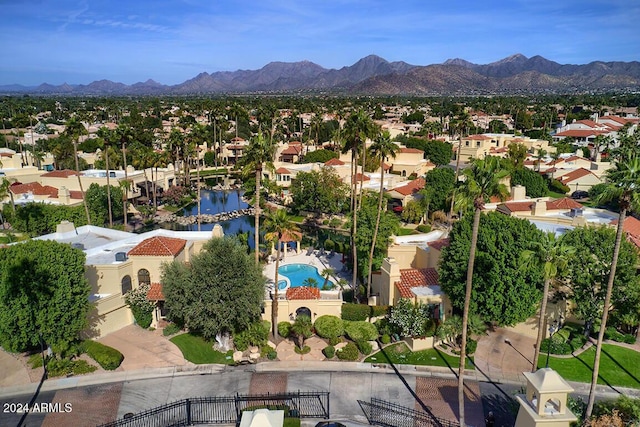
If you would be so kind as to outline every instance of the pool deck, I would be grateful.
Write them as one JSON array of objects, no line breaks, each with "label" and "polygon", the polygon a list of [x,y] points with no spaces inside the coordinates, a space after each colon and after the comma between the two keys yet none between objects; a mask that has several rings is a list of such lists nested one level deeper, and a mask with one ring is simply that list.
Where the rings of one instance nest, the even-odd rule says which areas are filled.
[{"label": "pool deck", "polygon": [[[305,249],[298,254],[293,251],[289,251],[281,260],[279,266],[294,264],[304,264],[313,266],[317,268],[319,275],[326,268],[330,268],[334,269],[336,273],[329,278],[336,284],[341,277],[349,281],[351,275],[343,271],[342,254],[336,253],[330,258],[328,252],[323,255],[317,249],[308,255],[309,250]],[[275,261],[269,263],[265,266],[263,271],[267,279],[267,289],[274,287],[275,265]]]}]

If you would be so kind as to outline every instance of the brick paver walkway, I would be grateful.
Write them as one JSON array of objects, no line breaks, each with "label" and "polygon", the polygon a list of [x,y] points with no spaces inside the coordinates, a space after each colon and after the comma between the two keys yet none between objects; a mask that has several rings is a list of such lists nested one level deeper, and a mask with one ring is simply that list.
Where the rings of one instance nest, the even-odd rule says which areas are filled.
[{"label": "brick paver walkway", "polygon": [[117,418],[118,409],[122,390],[122,383],[115,383],[81,388],[65,389],[57,391],[51,403],[59,403],[63,409],[66,403],[72,403],[70,412],[51,413],[47,415],[41,426],[46,427],[75,426],[81,426],[98,425],[113,421]]},{"label": "brick paver walkway", "polygon": [[[423,377],[416,377],[416,394],[423,404],[428,407],[434,416],[449,420],[458,420],[458,391],[456,379],[447,379]],[[465,412],[466,424],[470,426],[482,426],[484,422],[484,414],[481,400],[481,396],[477,382],[473,381],[465,381]],[[414,409],[422,411],[423,409],[419,402],[416,401]]]},{"label": "brick paver walkway", "polygon": [[250,383],[249,394],[255,395],[264,394],[285,393],[287,390],[287,384],[288,374],[279,372],[268,373],[253,373]]}]

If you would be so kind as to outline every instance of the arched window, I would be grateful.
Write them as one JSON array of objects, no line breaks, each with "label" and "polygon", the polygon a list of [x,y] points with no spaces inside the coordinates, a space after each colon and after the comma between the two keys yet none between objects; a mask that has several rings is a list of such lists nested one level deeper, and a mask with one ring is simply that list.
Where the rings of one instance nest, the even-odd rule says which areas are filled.
[{"label": "arched window", "polygon": [[122,278],[121,283],[122,294],[124,295],[125,294],[132,289],[132,281],[130,276],[128,275],[127,275]]},{"label": "arched window", "polygon": [[147,284],[145,285],[150,285],[151,283],[150,274],[148,270],[144,269],[140,269],[138,272],[138,285],[141,286]]},{"label": "arched window", "polygon": [[403,170],[402,172],[402,176],[405,177],[406,177],[406,170]]}]

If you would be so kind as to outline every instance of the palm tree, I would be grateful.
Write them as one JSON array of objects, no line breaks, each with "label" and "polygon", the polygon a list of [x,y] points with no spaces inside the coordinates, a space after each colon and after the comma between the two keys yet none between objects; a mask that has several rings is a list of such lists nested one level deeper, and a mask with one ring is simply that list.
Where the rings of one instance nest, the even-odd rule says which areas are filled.
[{"label": "palm tree", "polygon": [[4,200],[5,197],[9,196],[11,201],[12,209],[13,214],[15,215],[16,211],[14,197],[13,193],[10,188],[12,183],[15,182],[15,179],[11,178],[2,177],[2,181],[0,184],[0,201]]},{"label": "palm tree", "polygon": [[541,344],[544,337],[547,305],[550,285],[553,283],[568,263],[571,255],[575,252],[574,248],[564,244],[561,239],[557,238],[554,232],[549,232],[544,234],[540,241],[532,242],[530,244],[531,249],[527,250],[522,253],[522,259],[523,265],[533,265],[542,267],[544,280],[543,293],[538,324],[538,331],[533,361],[532,362],[532,373],[537,370]]},{"label": "palm tree", "polygon": [[105,161],[106,175],[107,189],[108,209],[109,223],[109,227],[113,227],[113,223],[112,204],[111,195],[110,176],[109,159],[110,141],[111,143],[112,134],[110,130],[106,127],[102,127],[97,131],[97,136],[104,140],[104,145],[103,156]]},{"label": "palm tree", "polygon": [[304,315],[299,315],[291,326],[290,332],[296,339],[296,344],[300,350],[303,348],[305,339],[311,335],[312,331],[312,326],[311,317]]},{"label": "palm tree", "polygon": [[74,150],[74,157],[77,176],[79,186],[87,219],[87,224],[91,226],[91,220],[83,186],[80,172],[77,148],[78,140],[81,135],[87,134],[87,130],[82,123],[75,116],[65,123],[65,129],[64,133],[72,139]]},{"label": "palm tree", "polygon": [[585,413],[585,419],[589,418],[592,414],[595,398],[595,391],[598,379],[601,353],[610,306],[611,298],[614,282],[626,215],[629,210],[640,210],[640,158],[637,152],[630,157],[623,159],[618,159],[615,163],[615,167],[607,171],[606,177],[609,184],[606,189],[596,200],[597,204],[605,203],[612,200],[618,200],[620,209],[617,227],[616,237],[606,291],[601,322],[597,340],[592,379],[587,407]]},{"label": "palm tree", "polygon": [[357,277],[358,273],[357,262],[357,252],[355,244],[355,238],[357,230],[357,212],[358,208],[357,199],[357,181],[356,177],[357,169],[358,154],[364,145],[367,137],[367,130],[371,128],[371,119],[362,109],[348,117],[342,135],[344,142],[342,150],[343,154],[351,151],[351,201],[352,221],[350,241],[351,247],[353,266],[352,287],[355,295],[357,296]]},{"label": "palm tree", "polygon": [[325,289],[327,286],[329,281],[329,277],[335,274],[335,269],[331,268],[326,268],[322,270],[321,275],[325,280],[322,288]]},{"label": "palm tree", "polygon": [[396,153],[399,149],[398,145],[391,141],[390,134],[387,130],[377,138],[371,147],[371,155],[380,160],[380,184],[378,202],[378,209],[373,237],[369,255],[367,283],[367,296],[371,296],[371,290],[372,266],[374,251],[377,244],[377,239],[382,209],[382,203],[384,196],[384,161],[390,157],[394,158],[396,157]]},{"label": "palm tree", "polygon": [[[284,209],[278,209],[267,213],[264,226],[267,231],[265,238],[269,241],[277,244],[277,248],[275,268],[274,287],[274,293],[272,299],[272,330],[274,338],[277,339],[278,335],[277,325],[278,321],[278,293],[279,289],[278,282],[278,273],[280,258],[280,251],[283,237],[287,235],[291,236],[298,231],[298,226],[293,222]],[[258,252],[256,245],[256,253]]]},{"label": "palm tree", "polygon": [[124,213],[124,225],[125,231],[127,227],[128,211],[128,192],[130,188],[131,184],[129,181],[128,176],[127,166],[126,147],[127,143],[133,139],[133,134],[132,129],[128,126],[124,125],[120,125],[116,128],[115,133],[117,140],[121,143],[121,147],[123,159],[123,166],[125,177],[124,182],[121,181],[120,184],[124,189],[123,211]]},{"label": "palm tree", "polygon": [[255,171],[255,204],[254,208],[255,236],[255,257],[256,263],[259,262],[259,235],[260,207],[260,202],[261,182],[263,167],[265,166],[270,169],[273,169],[273,159],[275,155],[276,147],[272,142],[265,138],[261,132],[256,137],[252,139],[243,156],[243,160],[245,172],[251,171]]},{"label": "palm tree", "polygon": [[467,270],[465,296],[462,319],[462,337],[458,378],[459,421],[461,426],[465,426],[464,417],[464,372],[466,361],[466,352],[467,330],[469,315],[469,309],[472,287],[473,272],[481,213],[484,207],[486,200],[493,196],[497,196],[504,200],[508,194],[508,189],[499,181],[507,176],[508,172],[501,167],[500,158],[490,156],[481,160],[477,159],[472,162],[471,166],[463,171],[465,180],[455,196],[455,209],[461,211],[467,211],[473,208],[474,212],[470,250]]}]

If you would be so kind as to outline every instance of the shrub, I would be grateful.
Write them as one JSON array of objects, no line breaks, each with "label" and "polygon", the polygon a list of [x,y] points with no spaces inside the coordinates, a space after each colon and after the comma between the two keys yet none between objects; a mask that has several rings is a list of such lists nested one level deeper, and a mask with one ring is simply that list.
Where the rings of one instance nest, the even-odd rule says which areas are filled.
[{"label": "shrub", "polygon": [[342,342],[342,338],[339,336],[337,337],[333,337],[329,339],[329,344],[334,346]]},{"label": "shrub", "polygon": [[78,375],[93,372],[97,369],[95,366],[89,365],[85,360],[79,360],[73,361],[66,358],[61,359],[55,358],[50,358],[47,363],[47,372],[50,377],[66,376],[71,375]]},{"label": "shrub", "polygon": [[476,341],[472,339],[468,339],[467,341],[466,350],[467,355],[471,355],[476,352],[477,346],[477,341]]},{"label": "shrub", "polygon": [[286,321],[285,321],[278,323],[278,334],[282,337],[289,337],[291,329],[291,323]]},{"label": "shrub", "polygon": [[104,370],[114,370],[120,366],[124,358],[123,354],[114,348],[107,346],[95,341],[86,340],[83,344],[84,349],[88,356],[97,362]]},{"label": "shrub", "polygon": [[330,251],[334,250],[335,248],[335,244],[332,240],[328,239],[324,241],[324,249]]},{"label": "shrub", "polygon": [[317,318],[314,324],[314,327],[318,335],[323,338],[329,339],[337,337],[344,335],[344,325],[343,320],[335,316],[328,315],[324,315]]},{"label": "shrub", "polygon": [[307,345],[306,345],[301,349],[297,346],[294,347],[294,351],[298,354],[306,354],[310,352],[311,350],[311,348]]},{"label": "shrub", "polygon": [[334,218],[330,220],[329,225],[330,227],[335,228],[340,227],[342,224],[342,220],[341,220],[338,218]]},{"label": "shrub", "polygon": [[326,358],[329,359],[333,358],[335,355],[335,348],[331,345],[327,346],[322,350]]},{"label": "shrub", "polygon": [[28,362],[29,366],[33,369],[35,369],[43,366],[43,362],[42,355],[41,353],[36,353],[30,356],[29,355]]},{"label": "shrub", "polygon": [[149,284],[143,284],[136,288],[129,291],[125,294],[125,302],[130,308],[137,324],[144,329],[148,329],[151,324],[152,320],[152,315],[155,305],[147,299],[147,294],[150,288]]},{"label": "shrub", "polygon": [[341,316],[343,320],[350,321],[364,321],[369,317],[370,309],[369,305],[359,304],[343,304],[341,308]]},{"label": "shrub", "polygon": [[234,334],[233,338],[235,347],[239,350],[242,351],[246,350],[250,345],[261,347],[266,343],[268,336],[269,330],[266,328],[264,323],[262,321],[258,322],[255,322],[246,329],[238,333]]},{"label": "shrub", "polygon": [[354,343],[350,342],[346,346],[341,349],[337,350],[336,353],[337,357],[341,360],[354,361],[359,358],[359,352],[357,347]]},{"label": "shrub", "polygon": [[383,334],[380,340],[382,344],[389,344],[391,341],[391,339],[390,335],[387,334]]},{"label": "shrub", "polygon": [[267,358],[270,360],[275,360],[277,357],[277,353],[276,351],[272,349],[272,350],[266,353]]},{"label": "shrub", "polygon": [[569,328],[562,327],[564,328],[559,329],[553,336],[554,338],[557,337],[563,341],[569,341],[571,334],[572,330]]},{"label": "shrub", "polygon": [[364,321],[353,321],[351,322],[345,322],[345,331],[349,338],[354,341],[368,341],[377,339],[378,335],[378,332],[374,324]]},{"label": "shrub", "polygon": [[552,354],[561,355],[566,355],[571,354],[573,350],[570,344],[566,342],[559,343],[555,343],[547,338],[543,340],[540,347],[540,351],[544,353],[548,351]]},{"label": "shrub", "polygon": [[619,332],[615,327],[610,326],[606,328],[605,335],[605,339],[611,340],[613,341],[626,343],[630,344],[634,344],[636,340],[635,336],[628,334],[624,334]]},{"label": "shrub", "polygon": [[372,350],[372,345],[367,341],[359,341],[356,343],[360,353],[361,353],[366,356],[367,355],[371,354]]},{"label": "shrub", "polygon": [[177,324],[173,323],[171,323],[163,329],[163,334],[164,336],[168,336],[173,335],[181,331],[181,329]]},{"label": "shrub", "polygon": [[422,233],[427,233],[431,231],[431,226],[429,225],[423,224],[416,226],[416,230]]},{"label": "shrub", "polygon": [[569,192],[570,188],[562,183],[556,179],[554,179],[549,182],[549,189],[552,191],[559,193],[565,194]]},{"label": "shrub", "polygon": [[370,306],[370,313],[371,317],[377,317],[386,315],[390,312],[389,311],[390,306],[386,305],[378,305],[374,306]]}]

